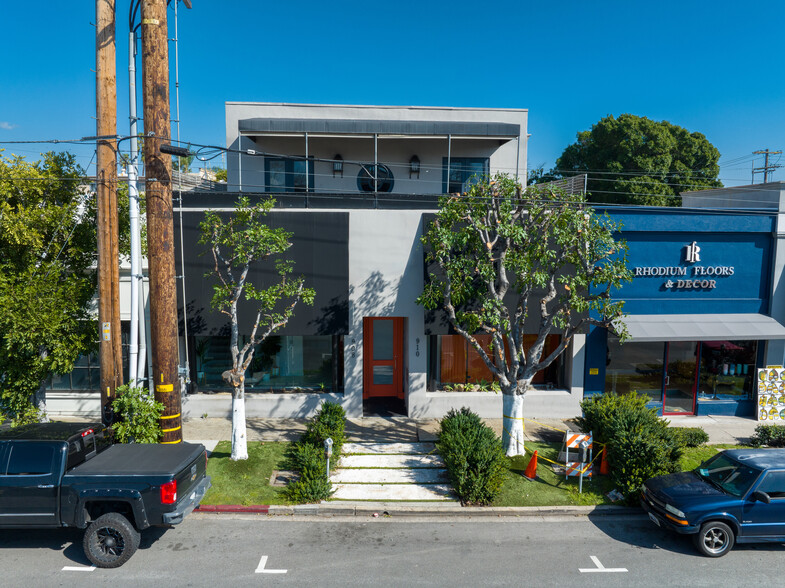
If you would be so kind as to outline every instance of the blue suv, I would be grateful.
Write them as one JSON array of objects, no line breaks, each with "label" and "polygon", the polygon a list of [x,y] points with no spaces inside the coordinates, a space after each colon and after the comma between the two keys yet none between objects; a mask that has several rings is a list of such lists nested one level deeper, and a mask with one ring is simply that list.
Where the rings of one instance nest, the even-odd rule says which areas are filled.
[{"label": "blue suv", "polygon": [[679,533],[692,535],[697,549],[706,556],[719,557],[726,554],[735,543],[760,542],[785,542],[785,449],[740,449],[722,451],[692,471],[661,476],[650,479],[642,487],[641,504],[656,525]]}]

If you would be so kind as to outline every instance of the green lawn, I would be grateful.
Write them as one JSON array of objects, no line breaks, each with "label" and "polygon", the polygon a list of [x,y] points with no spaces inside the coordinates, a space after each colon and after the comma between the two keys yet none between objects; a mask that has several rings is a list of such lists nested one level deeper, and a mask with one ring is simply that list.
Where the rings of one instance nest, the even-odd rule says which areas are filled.
[{"label": "green lawn", "polygon": [[[538,456],[557,460],[560,444],[553,444],[530,441],[526,443],[527,455],[510,459],[510,473],[492,506],[546,506],[614,504],[604,495],[613,489],[609,476],[595,475],[592,479],[584,478],[582,495],[578,491],[578,479],[573,477],[567,479],[562,475],[556,475],[551,468],[552,464],[542,459],[538,459],[537,478],[534,482],[526,479],[523,474],[533,451],[538,450]],[[739,448],[739,445],[727,444],[685,448],[680,463],[682,471],[691,470],[720,451],[730,448]],[[599,460],[594,465],[597,472]]]},{"label": "green lawn", "polygon": [[[582,494],[578,492],[578,478],[572,477],[565,479],[564,475],[556,475],[552,469],[552,464],[542,459],[538,459],[537,480],[529,481],[523,474],[533,451],[538,450],[538,458],[544,457],[554,461],[557,461],[560,444],[526,441],[527,455],[510,458],[510,473],[502,488],[501,492],[493,502],[493,506],[558,506],[608,504],[612,503],[603,495],[612,489],[608,476],[595,476],[591,478],[584,478]],[[599,459],[594,465],[594,470],[598,469]]]},{"label": "green lawn", "polygon": [[220,441],[208,460],[207,473],[212,479],[212,486],[201,503],[207,505],[257,505],[286,504],[283,494],[283,487],[270,487],[269,482],[273,470],[287,469],[287,459],[286,454],[290,444],[285,442],[248,442],[248,460],[234,461],[230,459],[231,441]]}]

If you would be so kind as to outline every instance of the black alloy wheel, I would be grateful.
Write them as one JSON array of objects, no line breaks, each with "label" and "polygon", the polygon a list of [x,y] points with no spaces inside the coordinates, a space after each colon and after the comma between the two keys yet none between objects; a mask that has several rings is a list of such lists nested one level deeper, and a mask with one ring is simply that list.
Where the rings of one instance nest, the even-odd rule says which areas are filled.
[{"label": "black alloy wheel", "polygon": [[140,541],[140,534],[125,517],[117,513],[107,513],[92,522],[85,533],[83,541],[84,552],[88,559],[96,566],[102,568],[116,568],[128,561],[138,548]]}]

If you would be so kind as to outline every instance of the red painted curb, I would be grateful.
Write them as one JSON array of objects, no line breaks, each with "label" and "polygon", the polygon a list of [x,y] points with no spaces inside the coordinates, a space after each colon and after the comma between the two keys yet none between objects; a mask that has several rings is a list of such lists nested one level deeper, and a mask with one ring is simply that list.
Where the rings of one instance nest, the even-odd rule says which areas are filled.
[{"label": "red painted curb", "polygon": [[237,513],[247,513],[268,514],[270,506],[268,505],[253,505],[249,506],[235,505],[199,505],[194,511],[201,512]]}]

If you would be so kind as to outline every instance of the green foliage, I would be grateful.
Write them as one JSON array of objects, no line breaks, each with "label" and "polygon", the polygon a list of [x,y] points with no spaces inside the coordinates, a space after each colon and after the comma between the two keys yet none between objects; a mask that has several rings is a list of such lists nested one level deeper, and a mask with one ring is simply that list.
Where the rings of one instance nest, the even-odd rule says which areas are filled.
[{"label": "green foliage", "polygon": [[326,459],[323,447],[301,441],[293,445],[290,454],[290,460],[294,469],[301,472],[307,469],[318,471],[326,472]]},{"label": "green foliage", "polygon": [[329,498],[333,491],[327,472],[327,463],[324,446],[324,441],[328,438],[333,439],[333,453],[331,459],[331,467],[335,465],[340,457],[342,445],[345,441],[345,410],[337,403],[325,402],[307,426],[306,431],[291,451],[290,458],[294,468],[300,472],[300,478],[295,482],[288,485],[285,494],[290,501],[297,503],[315,502]]},{"label": "green foliage", "polygon": [[709,436],[701,427],[672,427],[671,430],[675,438],[681,447],[688,447],[692,448],[701,446],[709,441]]},{"label": "green foliage", "polygon": [[31,419],[34,395],[44,389],[43,385],[51,373],[69,373],[79,355],[93,351],[97,339],[95,322],[88,311],[95,289],[95,198],[86,198],[80,186],[84,173],[70,153],[50,153],[43,154],[42,160],[32,163],[19,156],[0,157],[0,309],[0,411],[15,421]]},{"label": "green foliage", "polygon": [[[426,230],[422,240],[426,248],[429,278],[417,302],[426,308],[444,310],[451,325],[464,337],[483,360],[505,394],[515,394],[520,386],[526,389],[537,372],[549,366],[568,346],[573,335],[589,323],[617,329],[612,321],[622,315],[623,302],[611,297],[611,291],[632,278],[626,266],[626,244],[614,238],[620,227],[607,216],[600,216],[585,206],[584,197],[544,185],[524,190],[510,176],[498,175],[471,185],[467,194],[442,197],[436,219]],[[562,329],[562,343],[548,356],[543,355],[546,336],[556,329]],[[523,343],[526,322],[540,325],[535,343]],[[485,347],[473,336],[478,333],[491,334],[492,342]],[[537,312],[538,316],[527,318],[529,311]]]},{"label": "green foliage", "polygon": [[591,130],[579,132],[575,143],[567,147],[556,163],[556,176],[568,176],[588,172],[588,191],[593,202],[652,205],[679,205],[678,194],[685,191],[722,187],[722,183],[718,180],[720,152],[701,133],[689,131],[666,121],[656,121],[629,114],[623,114],[616,118],[608,116],[592,126]]},{"label": "green foliage", "polygon": [[656,411],[645,406],[651,400],[647,396],[634,393],[620,395],[609,393],[600,395],[594,395],[585,399],[581,402],[582,416],[575,419],[580,429],[585,432],[592,432],[595,443],[602,444],[608,443],[614,435],[618,414],[641,414],[645,412],[650,413],[656,418]]},{"label": "green foliage", "polygon": [[463,407],[460,411],[452,410],[442,419],[438,444],[438,449],[444,460],[453,486],[463,504],[490,504],[500,492],[508,471],[507,462],[501,442],[492,430],[482,422],[478,415]]},{"label": "green foliage", "polygon": [[753,447],[785,447],[785,426],[781,425],[758,425],[755,429],[755,434],[750,439],[750,445]]},{"label": "green foliage", "polygon": [[215,176],[216,181],[219,182],[225,182],[224,183],[228,181],[227,170],[223,168],[214,168]]},{"label": "green foliage", "polygon": [[112,408],[116,416],[120,420],[113,425],[114,434],[117,441],[121,443],[158,443],[162,438],[162,433],[159,424],[159,420],[164,410],[164,405],[154,400],[144,388],[131,387],[124,385],[117,388],[117,397],[112,403]]},{"label": "green foliage", "polygon": [[658,417],[655,409],[646,408],[648,397],[635,394],[618,395],[611,393],[586,398],[581,404],[583,416],[576,419],[582,431],[593,433],[595,443],[606,444],[611,477],[615,486],[629,501],[634,502],[642,483],[647,479],[655,476],[678,471],[678,463],[682,453],[679,439],[664,419]]},{"label": "green foliage", "polygon": [[324,468],[320,470],[308,468],[300,471],[300,479],[288,485],[285,491],[285,495],[288,500],[294,503],[312,503],[328,499],[333,492],[331,484]]},{"label": "green foliage", "polygon": [[320,408],[314,418],[307,424],[306,431],[301,439],[301,443],[313,445],[323,451],[324,442],[327,438],[331,438],[333,442],[333,463],[335,463],[340,456],[342,447],[345,441],[345,422],[346,418],[344,409],[338,403],[325,402]]},{"label": "green foliage", "polygon": [[610,476],[616,488],[624,495],[628,502],[635,503],[642,484],[651,477],[678,471],[678,460],[682,456],[678,445],[664,422],[659,426],[652,421],[638,420],[628,414],[618,418],[616,431],[608,446],[608,462],[610,470]]}]

